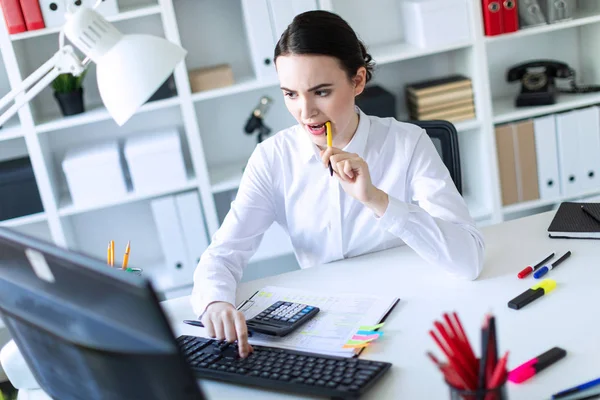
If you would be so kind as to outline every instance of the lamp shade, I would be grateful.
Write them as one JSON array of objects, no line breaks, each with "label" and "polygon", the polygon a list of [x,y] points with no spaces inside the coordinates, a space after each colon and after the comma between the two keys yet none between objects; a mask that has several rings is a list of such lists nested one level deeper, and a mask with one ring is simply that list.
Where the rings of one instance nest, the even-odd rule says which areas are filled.
[{"label": "lamp shade", "polygon": [[168,78],[176,66],[184,57],[186,53],[182,48],[171,43],[164,39],[147,35],[126,35],[103,56],[97,61],[97,79],[99,91],[103,102],[108,111],[119,126],[123,125],[135,112],[139,107],[145,103]]},{"label": "lamp shade", "polygon": [[146,102],[166,80],[187,53],[183,48],[162,38],[148,35],[124,35],[94,10],[87,8],[81,8],[72,14],[68,14],[64,30],[66,37],[87,56],[97,64],[97,83],[102,100],[109,113],[120,127],[135,113],[138,108]]}]

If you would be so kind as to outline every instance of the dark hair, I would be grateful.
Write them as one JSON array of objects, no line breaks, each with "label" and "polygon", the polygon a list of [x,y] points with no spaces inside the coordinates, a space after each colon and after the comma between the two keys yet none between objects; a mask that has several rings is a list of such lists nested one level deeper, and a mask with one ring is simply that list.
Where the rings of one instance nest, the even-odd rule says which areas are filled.
[{"label": "dark hair", "polygon": [[274,55],[274,61],[279,56],[291,54],[315,54],[332,56],[338,59],[349,78],[353,78],[360,67],[365,67],[367,71],[366,76],[366,83],[372,78],[374,63],[371,56],[348,23],[338,15],[327,11],[316,10],[302,13],[296,16],[282,34],[275,48]]}]

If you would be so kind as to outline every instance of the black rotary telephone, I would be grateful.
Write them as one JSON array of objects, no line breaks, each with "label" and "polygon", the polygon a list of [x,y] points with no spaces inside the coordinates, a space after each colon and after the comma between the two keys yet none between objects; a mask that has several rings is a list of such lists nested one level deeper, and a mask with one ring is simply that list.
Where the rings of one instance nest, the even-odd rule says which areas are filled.
[{"label": "black rotary telephone", "polygon": [[[517,97],[515,103],[516,107],[554,104],[556,100],[556,93],[584,93],[600,91],[600,86],[591,85],[581,86],[577,85],[575,79],[575,71],[565,63],[552,60],[536,60],[517,65],[509,69],[507,73],[507,82],[521,81],[521,91]],[[555,78],[560,78],[569,79],[570,84],[570,88],[558,88],[555,84]]]}]

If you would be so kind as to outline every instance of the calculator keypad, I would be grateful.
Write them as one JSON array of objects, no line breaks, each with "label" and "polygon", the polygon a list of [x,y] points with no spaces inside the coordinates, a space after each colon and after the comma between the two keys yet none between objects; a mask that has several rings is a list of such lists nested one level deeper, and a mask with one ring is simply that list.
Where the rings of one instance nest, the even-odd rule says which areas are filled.
[{"label": "calculator keypad", "polygon": [[298,321],[312,310],[315,308],[304,304],[280,301],[275,303],[253,318],[253,320],[266,322],[290,325]]}]

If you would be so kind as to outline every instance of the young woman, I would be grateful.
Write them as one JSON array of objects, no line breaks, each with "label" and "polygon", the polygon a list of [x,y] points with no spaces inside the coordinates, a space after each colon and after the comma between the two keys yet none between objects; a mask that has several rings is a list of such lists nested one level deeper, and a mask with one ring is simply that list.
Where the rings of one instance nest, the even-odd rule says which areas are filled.
[{"label": "young woman", "polygon": [[[211,336],[221,340],[238,341],[241,356],[245,357],[252,349],[247,340],[247,330],[243,314],[234,308],[236,288],[249,259],[258,248],[263,234],[275,221],[289,233],[299,265],[304,268],[406,244],[427,261],[463,278],[475,279],[482,269],[484,242],[436,149],[424,130],[417,126],[392,119],[368,116],[355,106],[355,99],[372,77],[371,57],[350,26],[336,14],[323,11],[310,11],[297,16],[282,35],[275,49],[275,63],[286,106],[299,124],[280,132],[259,144],[249,159],[235,201],[195,271],[192,304]],[[332,147],[327,147],[325,123],[330,121],[333,134]],[[328,168],[329,162],[333,169],[333,177]]]}]

